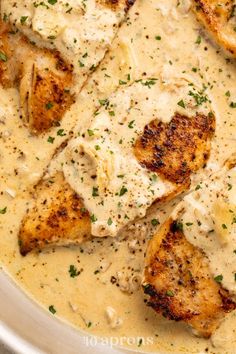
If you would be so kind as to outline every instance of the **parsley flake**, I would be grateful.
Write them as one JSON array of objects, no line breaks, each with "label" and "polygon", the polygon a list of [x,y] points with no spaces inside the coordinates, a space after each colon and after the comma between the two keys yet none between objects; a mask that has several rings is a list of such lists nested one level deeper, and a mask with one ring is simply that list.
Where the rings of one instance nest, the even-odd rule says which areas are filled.
[{"label": "parsley flake", "polygon": [[7,210],[7,207],[3,207],[5,208],[0,209],[0,214],[3,214],[1,215],[6,214]]},{"label": "parsley flake", "polygon": [[219,276],[218,274],[215,278],[214,276],[214,280],[218,283],[221,283],[223,279],[223,275],[221,273]]},{"label": "parsley flake", "polygon": [[56,313],[56,311],[53,305],[50,305],[49,308],[48,308],[51,313],[54,314]]},{"label": "parsley flake", "polygon": [[119,193],[119,196],[122,196],[129,190],[125,187],[123,185]]}]

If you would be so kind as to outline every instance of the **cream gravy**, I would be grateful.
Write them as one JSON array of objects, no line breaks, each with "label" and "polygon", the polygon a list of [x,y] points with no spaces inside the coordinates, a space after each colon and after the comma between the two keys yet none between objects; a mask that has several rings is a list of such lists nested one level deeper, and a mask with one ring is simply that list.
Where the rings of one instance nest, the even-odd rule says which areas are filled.
[{"label": "cream gravy", "polygon": [[[134,344],[133,348],[146,351],[159,351],[200,353],[206,351],[213,353],[235,353],[236,339],[233,330],[235,322],[235,314],[229,316],[213,337],[214,348],[212,341],[194,337],[185,325],[168,321],[157,315],[144,304],[142,291],[133,286],[133,277],[141,278],[147,239],[156,228],[157,223],[164,221],[173,207],[173,203],[164,208],[158,208],[148,217],[132,226],[118,238],[100,238],[79,247],[63,248],[35,254],[31,254],[24,258],[20,256],[17,241],[17,234],[21,219],[30,202],[28,190],[40,177],[48,164],[56,147],[62,141],[56,129],[38,138],[30,136],[26,128],[22,126],[19,116],[19,100],[17,90],[1,90],[0,101],[1,170],[0,201],[0,209],[4,211],[0,215],[0,228],[1,232],[0,245],[1,250],[0,259],[4,268],[28,294],[48,310],[51,305],[56,310],[55,314],[78,328],[86,329],[89,333],[105,336],[153,337],[153,343],[145,346],[144,342]],[[229,104],[236,101],[235,78],[235,63],[226,56],[204,32],[201,26],[189,10],[188,1],[180,1],[177,7],[175,1],[138,0],[130,14],[128,20],[121,28],[111,50],[106,56],[99,68],[87,83],[73,108],[67,114],[61,125],[67,135],[76,122],[78,131],[89,123],[94,112],[100,105],[98,100],[104,100],[119,87],[119,80],[125,81],[129,73],[132,82],[141,78],[145,80],[149,77],[161,77],[169,65],[174,68],[173,72],[179,72],[189,75],[192,81],[203,77],[207,85],[207,89],[217,120],[216,135],[212,144],[212,151],[207,167],[193,178],[193,183],[198,184],[200,179],[219,169],[235,149],[236,129],[235,109]],[[122,321],[113,329],[107,318],[107,307],[112,307]],[[70,265],[80,272],[79,276],[71,277]],[[54,144],[48,143],[48,134],[55,137]]]}]

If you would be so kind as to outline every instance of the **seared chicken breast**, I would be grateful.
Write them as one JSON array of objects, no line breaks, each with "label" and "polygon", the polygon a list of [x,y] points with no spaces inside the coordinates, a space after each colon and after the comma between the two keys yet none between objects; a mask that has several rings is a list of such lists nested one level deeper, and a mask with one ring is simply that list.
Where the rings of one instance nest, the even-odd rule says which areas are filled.
[{"label": "seared chicken breast", "polygon": [[19,242],[21,254],[25,255],[30,251],[36,247],[41,249],[50,244],[64,245],[80,243],[88,239],[91,235],[90,228],[90,217],[88,212],[84,207],[83,202],[80,197],[76,194],[66,182],[62,173],[58,173],[54,177],[40,182],[35,189],[34,198],[35,202],[33,207],[27,213],[23,221],[19,234]]},{"label": "seared chicken breast", "polygon": [[219,325],[225,315],[236,308],[236,304],[231,297],[228,291],[215,281],[211,273],[207,259],[203,252],[198,248],[193,246],[185,237],[177,220],[169,219],[160,229],[150,242],[147,252],[145,274],[145,278],[143,286],[145,294],[149,295],[148,305],[152,307],[156,312],[171,320],[178,321],[184,321],[194,329],[196,334],[205,337],[210,337]]},{"label": "seared chicken breast", "polygon": [[236,6],[234,0],[219,0],[221,1],[213,0],[193,0],[193,7],[196,14],[199,19],[209,31],[220,45],[224,48],[230,52],[236,57],[236,34],[235,30],[236,26]]},{"label": "seared chicken breast", "polygon": [[161,314],[170,320],[183,321],[190,325],[198,336],[210,337],[219,326],[226,314],[236,308],[235,262],[235,247],[236,243],[235,232],[235,220],[236,207],[234,199],[235,191],[234,180],[236,176],[232,163],[227,163],[223,170],[198,186],[195,191],[186,196],[166,222],[160,228],[151,240],[147,250],[143,286],[145,294],[149,296],[148,303],[156,312]]},{"label": "seared chicken breast", "polygon": [[215,128],[215,118],[210,112],[209,116],[198,114],[191,118],[180,114],[176,114],[169,123],[165,123],[155,120],[146,126],[142,135],[135,143],[134,152],[139,162],[147,168],[158,173],[164,178],[176,184],[184,184],[189,185],[191,174],[206,164],[210,153],[211,140],[214,134]]},{"label": "seared chicken breast", "polygon": [[21,113],[24,122],[29,128],[32,133],[38,134],[46,131],[54,125],[58,125],[63,116],[74,101],[74,97],[70,90],[73,84],[72,66],[63,61],[58,52],[45,49],[38,48],[16,30],[3,22],[0,22],[0,51],[1,55],[0,66],[0,82],[5,88],[14,86],[19,87],[21,108]]}]

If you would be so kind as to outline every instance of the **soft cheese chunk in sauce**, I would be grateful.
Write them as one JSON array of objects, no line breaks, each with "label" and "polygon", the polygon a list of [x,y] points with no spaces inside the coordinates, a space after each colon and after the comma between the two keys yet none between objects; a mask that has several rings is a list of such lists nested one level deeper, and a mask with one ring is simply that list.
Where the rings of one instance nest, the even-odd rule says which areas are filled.
[{"label": "soft cheese chunk in sauce", "polygon": [[221,282],[223,286],[231,292],[236,295],[236,196],[236,167],[228,171],[220,173],[213,177],[212,179],[198,185],[195,191],[184,198],[184,200],[179,208],[184,210],[180,220],[183,222],[184,233],[189,241],[203,250],[209,259],[211,269],[216,281]]},{"label": "soft cheese chunk in sauce", "polygon": [[101,107],[95,114],[90,126],[80,132],[80,136],[70,143],[64,154],[63,168],[65,177],[72,187],[83,199],[86,207],[90,213],[92,221],[92,235],[97,236],[115,236],[124,225],[138,217],[143,217],[146,213],[147,209],[156,199],[168,194],[174,189],[174,185],[166,180],[162,180],[158,175],[142,167],[134,155],[133,146],[137,138],[143,131],[146,124],[155,119],[168,123],[177,111],[191,117],[198,111],[208,114],[210,110],[207,98],[200,108],[196,104],[196,98],[193,93],[197,94],[200,90],[185,79],[173,80],[169,83],[160,81],[154,77],[146,80],[139,80],[132,85],[119,90],[109,98],[100,101]]},{"label": "soft cheese chunk in sauce", "polygon": [[103,57],[105,51],[111,43],[119,24],[124,16],[125,8],[125,3],[114,9],[107,6],[94,0],[61,0],[49,2],[23,0],[19,1],[7,0],[1,1],[1,11],[3,18],[9,19],[11,23],[13,23],[28,36],[39,45],[48,46],[59,50],[63,57],[73,64],[80,84],[87,72],[92,72],[93,70]]}]

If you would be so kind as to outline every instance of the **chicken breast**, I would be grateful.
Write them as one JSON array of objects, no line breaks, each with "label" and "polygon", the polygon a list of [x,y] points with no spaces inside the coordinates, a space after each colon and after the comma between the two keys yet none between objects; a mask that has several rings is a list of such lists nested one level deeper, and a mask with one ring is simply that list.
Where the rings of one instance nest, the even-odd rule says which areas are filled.
[{"label": "chicken breast", "polygon": [[38,48],[29,42],[27,38],[17,33],[11,28],[3,23],[1,23],[1,35],[0,40],[2,57],[5,59],[0,61],[0,82],[5,87],[18,86],[20,91],[21,113],[24,121],[32,133],[41,133],[58,124],[66,111],[74,101],[73,95],[70,92],[73,80],[72,71],[72,67],[62,60],[57,52]]},{"label": "chicken breast", "polygon": [[190,325],[193,329],[195,334],[205,337],[210,337],[219,326],[226,314],[236,308],[235,296],[236,292],[235,277],[235,254],[236,238],[234,225],[235,221],[236,205],[234,200],[235,190],[235,164],[227,163],[223,170],[198,186],[195,191],[186,196],[169,218],[160,228],[150,242],[147,251],[143,286],[145,294],[149,296],[148,303],[156,312],[161,314],[170,320],[183,321]]},{"label": "chicken breast", "polygon": [[20,94],[21,112],[24,122],[29,128],[32,133],[38,134],[46,131],[53,126],[58,125],[63,116],[74,101],[74,97],[70,90],[73,84],[72,66],[63,61],[58,52],[46,49],[41,49],[30,43],[28,39],[13,28],[1,21],[0,26],[0,51],[1,55],[0,66],[0,83],[5,87],[18,86]]},{"label": "chicken breast", "polygon": [[20,251],[22,255],[26,255],[30,251],[36,247],[40,249],[52,244],[61,245],[66,245],[80,243],[85,241],[91,237],[90,224],[90,217],[88,212],[85,208],[81,199],[71,188],[66,182],[62,173],[58,173],[52,178],[40,182],[35,189],[33,197],[35,201],[34,206],[28,210],[22,224],[19,234],[19,239]]},{"label": "chicken breast", "polygon": [[234,0],[219,0],[221,1],[213,0],[193,0],[193,8],[196,14],[199,19],[209,31],[220,45],[227,50],[232,53],[235,58],[236,55],[236,34],[235,30],[236,26],[236,6]]}]

